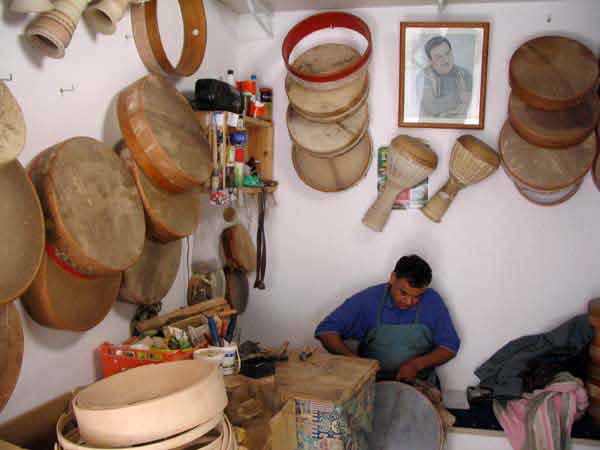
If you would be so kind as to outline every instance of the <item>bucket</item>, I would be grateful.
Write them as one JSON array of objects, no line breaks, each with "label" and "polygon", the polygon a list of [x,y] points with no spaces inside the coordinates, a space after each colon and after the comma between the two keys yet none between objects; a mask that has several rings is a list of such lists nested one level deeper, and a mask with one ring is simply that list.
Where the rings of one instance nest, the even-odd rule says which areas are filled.
[{"label": "bucket", "polygon": [[241,362],[238,350],[237,345],[233,344],[222,347],[211,346],[205,349],[196,350],[193,355],[194,359],[199,360],[211,361],[218,363],[223,375],[232,375],[240,372]]}]

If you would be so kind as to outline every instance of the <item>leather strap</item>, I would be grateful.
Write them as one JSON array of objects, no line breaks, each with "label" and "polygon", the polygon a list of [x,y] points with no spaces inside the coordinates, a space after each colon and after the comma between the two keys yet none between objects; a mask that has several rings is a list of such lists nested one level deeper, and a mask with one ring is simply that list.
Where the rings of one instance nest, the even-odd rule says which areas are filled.
[{"label": "leather strap", "polygon": [[170,62],[162,44],[158,25],[157,8],[157,0],[150,0],[144,4],[131,4],[131,16],[134,38],[139,55],[149,71],[161,75],[170,75],[189,76],[195,73],[203,61],[206,47],[207,35],[207,30],[205,10],[203,0],[178,0],[183,20],[184,36],[183,48],[179,62],[174,66]]},{"label": "leather strap", "polygon": [[264,187],[259,191],[257,199],[259,214],[257,232],[257,264],[256,277],[254,285],[255,288],[263,290],[265,289],[264,279],[266,272],[267,257],[266,248],[266,240],[264,228],[264,222],[266,210],[266,195]]}]

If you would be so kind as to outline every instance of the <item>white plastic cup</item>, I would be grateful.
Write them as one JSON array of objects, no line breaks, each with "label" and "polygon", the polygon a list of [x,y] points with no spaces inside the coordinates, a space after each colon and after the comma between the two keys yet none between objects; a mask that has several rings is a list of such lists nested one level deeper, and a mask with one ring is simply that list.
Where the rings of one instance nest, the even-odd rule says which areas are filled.
[{"label": "white plastic cup", "polygon": [[223,375],[231,375],[239,373],[241,366],[241,362],[239,354],[237,344],[231,344],[221,347],[208,347],[207,349],[221,352],[223,356],[222,364],[221,366]]},{"label": "white plastic cup", "polygon": [[221,348],[215,347],[211,347],[209,348],[199,349],[193,352],[193,360],[209,361],[218,364],[220,370],[223,374],[223,362],[225,355]]}]

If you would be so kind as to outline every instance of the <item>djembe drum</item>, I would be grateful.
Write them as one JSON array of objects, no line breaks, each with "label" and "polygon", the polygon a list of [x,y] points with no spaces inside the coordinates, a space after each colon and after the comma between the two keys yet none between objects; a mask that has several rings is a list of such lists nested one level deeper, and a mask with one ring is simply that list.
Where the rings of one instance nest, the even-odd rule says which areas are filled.
[{"label": "djembe drum", "polygon": [[388,219],[395,200],[399,192],[417,185],[428,177],[437,166],[438,158],[432,149],[422,140],[405,135],[400,135],[391,142],[387,163],[387,181],[383,192],[369,209],[361,221],[367,226],[375,231],[382,231]]},{"label": "djembe drum", "polygon": [[500,159],[498,155],[492,148],[482,141],[470,135],[464,135],[457,140],[453,148],[450,161],[450,178],[446,183],[427,203],[421,210],[428,218],[435,222],[441,222],[443,216],[460,190],[466,187],[480,182],[497,170],[500,164]]}]

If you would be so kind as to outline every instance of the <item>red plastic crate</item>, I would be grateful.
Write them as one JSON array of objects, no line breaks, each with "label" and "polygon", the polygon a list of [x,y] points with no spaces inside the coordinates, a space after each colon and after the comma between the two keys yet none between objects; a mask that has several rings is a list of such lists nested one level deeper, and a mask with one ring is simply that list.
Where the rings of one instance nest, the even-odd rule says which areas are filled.
[{"label": "red plastic crate", "polygon": [[115,345],[105,342],[98,349],[103,377],[107,377],[126,370],[144,365],[183,360],[188,359],[192,359],[194,350],[208,346],[206,345],[184,350],[165,350],[155,349],[145,350],[133,348],[125,344],[119,345]]}]

